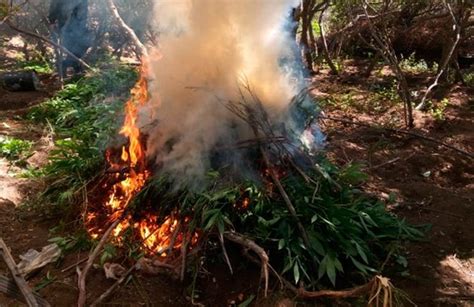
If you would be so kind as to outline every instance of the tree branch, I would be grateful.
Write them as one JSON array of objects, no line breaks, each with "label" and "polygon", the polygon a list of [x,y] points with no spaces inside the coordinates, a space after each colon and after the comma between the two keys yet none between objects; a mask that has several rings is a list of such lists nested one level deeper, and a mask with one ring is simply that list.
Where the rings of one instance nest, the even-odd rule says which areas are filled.
[{"label": "tree branch", "polygon": [[431,92],[438,84],[439,80],[446,70],[456,49],[461,37],[462,26],[457,20],[455,16],[449,3],[445,2],[445,4],[448,9],[453,21],[453,25],[456,30],[455,40],[452,46],[440,67],[440,68],[433,83],[429,86],[424,95],[420,103],[415,109],[420,110],[425,107],[425,103],[428,96]]},{"label": "tree branch", "polygon": [[81,59],[76,56],[70,51],[66,48],[45,37],[35,33],[25,30],[19,28],[7,21],[6,24],[12,29],[20,33],[36,38],[45,42],[61,50],[78,62],[84,67],[90,70],[93,70],[93,68]]},{"label": "tree branch", "polygon": [[148,56],[148,52],[146,48],[140,40],[133,29],[127,25],[120,15],[119,11],[118,10],[113,1],[114,0],[107,0],[107,5],[111,12],[113,17],[118,25],[126,34],[135,46],[135,52],[139,58],[145,57],[146,59]]}]

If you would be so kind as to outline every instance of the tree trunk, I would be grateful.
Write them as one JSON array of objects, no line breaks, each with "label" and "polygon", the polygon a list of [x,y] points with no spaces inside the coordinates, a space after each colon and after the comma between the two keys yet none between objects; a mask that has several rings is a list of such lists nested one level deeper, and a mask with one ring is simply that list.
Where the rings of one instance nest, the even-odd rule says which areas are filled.
[{"label": "tree trunk", "polygon": [[330,68],[332,74],[337,75],[338,75],[338,71],[337,68],[331,58],[329,52],[325,34],[323,21],[324,17],[324,14],[329,5],[329,2],[326,2],[326,3],[320,14],[319,18],[319,22],[321,37],[323,44],[323,55]]},{"label": "tree trunk", "polygon": [[313,67],[313,60],[311,52],[309,40],[309,36],[308,32],[311,25],[311,20],[308,19],[310,14],[311,5],[312,1],[310,0],[303,0],[301,6],[301,22],[302,26],[301,37],[300,42],[303,54],[303,57],[308,70],[311,72],[314,72]]}]

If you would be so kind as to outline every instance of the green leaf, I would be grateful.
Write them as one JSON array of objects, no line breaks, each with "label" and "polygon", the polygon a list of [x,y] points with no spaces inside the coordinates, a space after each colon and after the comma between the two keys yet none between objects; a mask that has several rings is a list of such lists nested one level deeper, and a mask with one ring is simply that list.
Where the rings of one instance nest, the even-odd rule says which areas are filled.
[{"label": "green leaf", "polygon": [[288,257],[284,260],[287,261],[288,261],[284,268],[282,272],[283,274],[290,270],[294,262],[294,259],[289,257]]},{"label": "green leaf", "polygon": [[221,218],[217,220],[217,227],[220,234],[223,234],[225,229],[224,222],[222,218]]},{"label": "green leaf", "polygon": [[327,263],[328,255],[326,255],[321,262],[318,269],[318,279],[320,279],[325,273],[327,269],[327,267],[326,269]]},{"label": "green leaf", "polygon": [[371,268],[363,264],[358,261],[353,257],[350,257],[351,260],[356,268],[360,271],[365,274],[367,274],[367,270]]},{"label": "green leaf", "polygon": [[293,269],[293,273],[295,282],[295,284],[298,284],[300,277],[299,267],[298,262],[295,262]]},{"label": "green leaf", "polygon": [[326,268],[326,273],[329,279],[333,285],[334,287],[336,284],[336,271],[334,259],[332,257],[328,257]]},{"label": "green leaf", "polygon": [[353,241],[356,246],[357,250],[359,254],[366,264],[368,264],[368,260],[367,256],[361,246],[355,241]]},{"label": "green leaf", "polygon": [[216,213],[210,217],[205,227],[204,226],[204,230],[208,230],[212,228],[215,224],[218,217],[219,217],[220,213]]},{"label": "green leaf", "polygon": [[316,213],[311,219],[311,224],[312,224],[317,221],[318,217],[318,216]]},{"label": "green leaf", "polygon": [[254,296],[253,294],[248,297],[250,298],[248,298],[243,302],[238,305],[238,307],[245,307],[249,306],[254,299],[255,298],[255,294]]},{"label": "green leaf", "polygon": [[343,267],[341,263],[338,258],[335,258],[334,261],[335,266],[337,270],[343,273],[344,271]]},{"label": "green leaf", "polygon": [[284,239],[280,239],[278,243],[278,250],[282,250],[280,249],[284,248],[285,244],[286,243]]},{"label": "green leaf", "polygon": [[319,255],[324,256],[325,254],[325,250],[323,246],[316,236],[313,232],[310,232],[308,235],[311,246],[311,248],[319,254]]}]

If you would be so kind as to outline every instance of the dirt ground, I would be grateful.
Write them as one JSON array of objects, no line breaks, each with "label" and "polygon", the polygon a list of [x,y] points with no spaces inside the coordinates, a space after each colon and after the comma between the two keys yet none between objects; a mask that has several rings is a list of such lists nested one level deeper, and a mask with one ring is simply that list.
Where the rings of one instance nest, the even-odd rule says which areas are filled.
[{"label": "dirt ground", "polygon": [[[327,137],[327,150],[332,160],[340,164],[359,162],[364,164],[369,177],[364,189],[380,198],[385,199],[389,210],[415,224],[431,224],[432,228],[424,242],[409,243],[406,248],[408,265],[404,273],[390,276],[394,285],[407,293],[412,301],[420,306],[471,306],[474,302],[474,230],[471,223],[474,219],[474,165],[473,160],[456,152],[416,138],[392,134],[376,129],[324,120],[320,124]],[[41,183],[19,177],[24,169],[12,166],[4,159],[0,159],[0,235],[11,249],[15,259],[31,248],[38,249],[48,244],[49,230],[59,222],[47,219],[39,213],[17,208],[41,189]],[[331,76],[323,71],[313,78],[316,96],[320,101],[333,96],[353,94],[350,105],[342,107],[323,106],[324,115],[372,123],[402,125],[400,106],[388,104],[377,111],[358,108],[368,97],[371,85],[380,81],[376,75],[366,80],[357,76],[359,66],[355,65],[341,76]],[[425,113],[416,113],[415,131],[474,153],[474,89],[455,85],[445,91],[450,103],[444,113],[445,121],[435,121]],[[54,87],[41,92],[16,93],[0,92],[0,134],[34,141],[35,154],[27,161],[32,166],[40,166],[46,162],[47,153],[52,145],[48,131],[30,124],[21,118],[29,106],[39,103],[51,95]],[[230,306],[243,301],[256,292],[259,282],[259,269],[241,263],[236,253],[237,273],[231,277],[224,267],[216,266],[200,281],[202,293],[198,300],[207,306]],[[137,273],[131,281],[112,296],[108,303],[115,305],[192,306],[189,296],[191,290],[167,276],[142,276]],[[38,291],[53,306],[74,306],[77,299],[75,264],[86,257],[86,253],[67,254],[58,264],[49,265],[29,280],[30,286],[47,285]],[[87,280],[90,297],[97,297],[114,282],[105,279],[102,270],[93,269]],[[283,295],[276,293],[269,302],[257,298],[257,305],[280,306],[295,305]],[[20,304],[0,294],[0,306],[15,306]],[[0,274],[7,274],[5,266],[0,263]],[[319,302],[315,305],[332,305],[326,302]],[[424,82],[415,82],[420,87]],[[51,278],[46,278],[48,271]]]},{"label": "dirt ground", "polygon": [[[376,129],[323,120],[322,127],[327,136],[328,151],[331,157],[340,164],[351,162],[359,162],[365,165],[370,178],[364,189],[381,198],[386,198],[389,209],[400,216],[415,224],[431,224],[432,228],[425,242],[410,243],[407,247],[408,268],[404,276],[391,276],[395,285],[407,293],[412,301],[420,306],[472,306],[474,302],[474,234],[472,222],[474,218],[474,163],[473,159],[448,149],[418,138],[392,134]],[[474,89],[456,85],[437,94],[449,98],[449,104],[445,111],[445,121],[435,121],[430,114],[415,112],[416,127],[413,131],[457,147],[473,154],[474,150]],[[322,108],[327,116],[380,124],[401,123],[403,114],[400,106],[388,107],[377,112],[362,110],[357,106],[367,104],[368,91],[372,85],[380,81],[373,76],[366,80],[357,78],[357,67],[338,77],[321,74],[314,78],[314,84],[317,89],[316,96],[322,99],[329,96],[345,95],[349,92],[355,93],[352,105],[346,108],[330,107]],[[426,81],[422,76],[412,83],[414,88],[426,86]]]}]

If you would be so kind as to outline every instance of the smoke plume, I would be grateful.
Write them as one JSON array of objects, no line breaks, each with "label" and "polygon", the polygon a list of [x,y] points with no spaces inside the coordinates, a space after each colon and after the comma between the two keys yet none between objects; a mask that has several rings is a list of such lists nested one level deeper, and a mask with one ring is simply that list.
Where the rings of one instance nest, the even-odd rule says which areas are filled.
[{"label": "smoke plume", "polygon": [[151,68],[154,79],[151,90],[153,97],[147,109],[142,110],[143,126],[148,127],[148,156],[152,156],[163,171],[171,175],[178,181],[188,184],[199,182],[211,166],[211,152],[218,146],[232,144],[236,141],[253,137],[247,125],[226,108],[224,101],[239,100],[242,83],[250,86],[253,93],[259,97],[273,124],[285,121],[287,125],[290,101],[304,86],[303,71],[297,60],[299,56],[294,39],[288,34],[290,9],[298,4],[297,0],[157,0],[155,6],[155,16],[159,33],[159,55],[152,58]]}]

